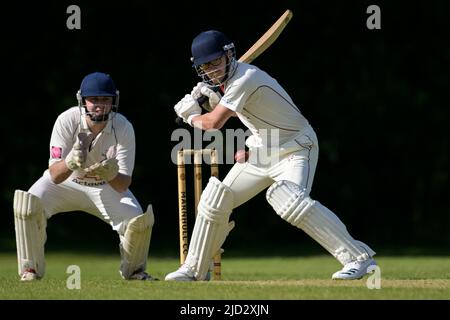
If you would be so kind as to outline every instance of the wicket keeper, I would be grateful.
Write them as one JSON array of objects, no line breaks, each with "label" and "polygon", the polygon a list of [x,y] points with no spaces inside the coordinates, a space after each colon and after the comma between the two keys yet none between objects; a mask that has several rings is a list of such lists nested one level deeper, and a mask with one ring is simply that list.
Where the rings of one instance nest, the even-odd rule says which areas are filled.
[{"label": "wicket keeper", "polygon": [[57,213],[71,211],[84,211],[97,217],[110,225],[119,234],[121,259],[120,274],[126,280],[155,280],[146,271],[147,260],[154,217],[151,205],[144,211],[130,190],[135,158],[135,138],[133,126],[124,116],[118,113],[119,93],[110,75],[98,72],[89,74],[82,80],[81,87],[77,94],[78,106],[72,107],[60,114],[54,125],[51,137],[49,167],[40,179],[34,183],[28,192],[16,189],[14,199],[14,208],[18,263],[18,272],[23,282],[43,278],[45,271],[44,248],[46,240],[46,228],[47,220]]}]

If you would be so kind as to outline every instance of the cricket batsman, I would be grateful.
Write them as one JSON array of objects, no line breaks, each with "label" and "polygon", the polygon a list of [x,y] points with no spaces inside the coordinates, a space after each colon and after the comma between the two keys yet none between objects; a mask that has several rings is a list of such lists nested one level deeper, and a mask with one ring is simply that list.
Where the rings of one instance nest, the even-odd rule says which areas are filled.
[{"label": "cricket batsman", "polygon": [[[223,181],[212,177],[202,194],[198,207],[198,213],[190,242],[188,254],[185,263],[177,270],[167,275],[165,279],[175,281],[187,281],[204,280],[208,270],[210,260],[220,249],[230,230],[229,219],[233,210],[267,188],[266,198],[276,214],[292,225],[304,231],[342,264],[342,268],[332,275],[332,279],[351,280],[360,278],[372,271],[376,263],[373,257],[375,253],[368,245],[353,238],[341,220],[330,210],[318,201],[311,198],[310,193],[318,159],[319,150],[317,137],[311,125],[288,94],[278,82],[268,74],[254,65],[243,63],[236,60],[234,44],[221,32],[214,30],[199,33],[193,40],[191,48],[193,66],[202,80],[194,89],[175,105],[175,113],[190,125],[205,130],[222,128],[230,117],[237,116],[253,134],[245,141],[250,153],[247,160],[243,155],[234,165]],[[208,98],[203,108],[210,112],[203,113],[198,101],[202,95]],[[252,212],[257,220],[259,212]]]}]

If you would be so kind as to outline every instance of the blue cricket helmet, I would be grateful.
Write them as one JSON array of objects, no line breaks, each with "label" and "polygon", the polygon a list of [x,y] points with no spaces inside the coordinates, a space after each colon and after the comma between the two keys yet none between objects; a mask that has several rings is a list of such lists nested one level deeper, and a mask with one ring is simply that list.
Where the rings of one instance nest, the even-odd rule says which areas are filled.
[{"label": "blue cricket helmet", "polygon": [[[99,72],[95,72],[87,75],[83,79],[79,90],[76,95],[78,102],[79,108],[84,107],[86,114],[95,122],[101,122],[106,121],[113,118],[118,111],[119,103],[119,92],[116,88],[114,82],[109,74]],[[85,104],[83,99],[87,97],[113,97],[113,103],[112,101],[111,111],[102,115],[94,115],[92,112],[88,112]],[[110,113],[114,113],[112,117],[110,117]]]},{"label": "blue cricket helmet", "polygon": [[191,59],[195,67],[218,58],[225,54],[229,49],[234,48],[233,44],[226,35],[219,31],[213,30],[202,32],[197,36],[193,40],[191,47],[192,58]]},{"label": "blue cricket helmet", "polygon": [[[191,46],[191,51],[192,55],[191,60],[198,76],[202,79],[202,81],[212,87],[219,87],[232,77],[237,68],[236,53],[234,45],[223,32],[213,30],[212,30],[202,32],[197,36],[194,39]],[[201,65],[221,57],[226,56],[226,65],[225,74],[221,76],[214,75],[214,70],[205,71]]]},{"label": "blue cricket helmet", "polygon": [[81,97],[107,96],[116,97],[117,93],[115,92],[117,91],[113,80],[109,74],[98,72],[97,72],[86,75],[82,81],[80,89],[80,93]]}]

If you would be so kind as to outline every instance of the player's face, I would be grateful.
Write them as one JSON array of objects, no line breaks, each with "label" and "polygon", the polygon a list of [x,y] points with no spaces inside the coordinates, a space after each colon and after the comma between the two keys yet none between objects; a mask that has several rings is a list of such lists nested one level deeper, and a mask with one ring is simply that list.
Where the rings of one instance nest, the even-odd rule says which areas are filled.
[{"label": "player's face", "polygon": [[112,107],[113,97],[86,97],[85,100],[87,111],[94,115],[95,116],[101,116],[106,114],[110,112]]},{"label": "player's face", "polygon": [[202,71],[215,83],[220,83],[221,79],[225,76],[226,62],[226,58],[224,54],[223,56],[206,63],[199,66]]}]

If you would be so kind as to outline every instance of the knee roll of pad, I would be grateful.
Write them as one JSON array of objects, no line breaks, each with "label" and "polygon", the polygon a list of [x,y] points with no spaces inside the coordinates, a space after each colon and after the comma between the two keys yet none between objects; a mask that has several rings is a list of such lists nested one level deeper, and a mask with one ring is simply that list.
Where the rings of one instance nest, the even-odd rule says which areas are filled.
[{"label": "knee roll of pad", "polygon": [[234,200],[233,194],[230,188],[222,183],[216,177],[211,177],[206,187],[202,193],[199,203],[199,208],[198,212],[203,215],[205,219],[213,221],[220,221],[226,218],[227,219],[233,208],[233,204]]},{"label": "knee roll of pad", "polygon": [[314,201],[306,195],[306,190],[301,188],[296,184],[290,181],[284,180],[273,183],[266,193],[266,199],[280,217],[296,227],[300,227],[301,222],[306,216],[310,212],[309,208],[314,205]]},{"label": "knee roll of pad", "polygon": [[146,212],[138,216],[131,219],[128,224],[124,235],[120,236],[121,242],[120,247],[122,260],[120,268],[120,273],[124,279],[128,279],[135,271],[145,271],[148,255],[151,237],[152,228],[154,223],[154,216],[152,208],[150,204]]},{"label": "knee roll of pad", "polygon": [[137,232],[142,232],[153,226],[154,222],[154,216],[153,212],[152,207],[153,206],[149,205],[147,210],[148,211],[130,220],[127,226],[127,231],[130,232],[132,231]]}]

